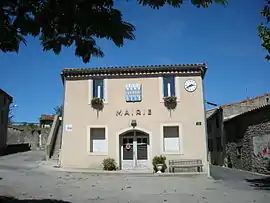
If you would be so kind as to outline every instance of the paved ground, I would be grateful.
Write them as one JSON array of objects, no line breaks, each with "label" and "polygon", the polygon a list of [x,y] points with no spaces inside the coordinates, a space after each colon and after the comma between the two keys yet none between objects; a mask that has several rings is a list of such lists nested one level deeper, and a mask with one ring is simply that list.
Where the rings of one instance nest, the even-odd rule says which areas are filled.
[{"label": "paved ground", "polygon": [[[5,196],[12,196],[17,199],[4,199],[7,201],[2,201],[0,196],[0,202],[19,202],[26,199],[47,199],[41,202],[52,202],[52,199],[63,200],[69,202],[95,202],[99,203],[104,202],[117,203],[139,202],[156,203],[163,202],[204,203],[250,203],[255,202],[262,203],[269,202],[270,196],[269,191],[249,186],[247,182],[240,178],[234,181],[218,181],[202,176],[197,175],[193,176],[183,176],[159,177],[151,175],[115,175],[101,174],[103,175],[84,173],[72,173],[56,171],[51,171],[41,165],[42,154],[39,152],[27,152],[19,154],[15,154],[3,157],[0,157],[0,195]],[[30,202],[40,202],[37,200],[33,200]]]}]

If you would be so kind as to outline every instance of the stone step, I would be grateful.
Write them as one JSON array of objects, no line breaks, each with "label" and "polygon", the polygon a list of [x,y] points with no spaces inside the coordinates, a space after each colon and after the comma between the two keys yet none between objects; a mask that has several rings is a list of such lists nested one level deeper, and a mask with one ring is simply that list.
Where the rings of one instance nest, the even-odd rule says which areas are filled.
[{"label": "stone step", "polygon": [[52,160],[58,160],[59,158],[59,153],[60,147],[62,136],[61,137],[62,133],[62,123],[58,124],[60,125],[58,129],[56,137],[54,146],[53,153],[51,157]]}]

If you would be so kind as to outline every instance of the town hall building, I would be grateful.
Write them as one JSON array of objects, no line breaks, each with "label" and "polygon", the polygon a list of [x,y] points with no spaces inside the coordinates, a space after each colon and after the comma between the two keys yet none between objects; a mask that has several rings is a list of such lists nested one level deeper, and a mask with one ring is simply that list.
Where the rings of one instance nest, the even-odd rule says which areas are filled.
[{"label": "town hall building", "polygon": [[206,72],[206,64],[182,64],[178,65],[136,66],[97,68],[78,68],[64,69],[61,74],[64,85],[64,102],[62,143],[60,155],[60,167],[97,169],[102,167],[102,161],[107,157],[114,158],[120,170],[134,169],[152,169],[152,158],[157,155],[165,155],[168,161],[172,159],[201,159],[203,164],[203,172],[207,173],[207,155],[204,98],[203,79]]}]

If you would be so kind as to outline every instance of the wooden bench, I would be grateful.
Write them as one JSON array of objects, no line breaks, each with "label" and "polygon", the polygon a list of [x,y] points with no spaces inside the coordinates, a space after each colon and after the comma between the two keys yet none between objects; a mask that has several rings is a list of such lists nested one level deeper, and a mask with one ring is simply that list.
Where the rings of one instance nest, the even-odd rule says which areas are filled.
[{"label": "wooden bench", "polygon": [[202,160],[198,159],[182,159],[180,160],[169,160],[169,171],[170,173],[174,173],[174,169],[177,168],[196,168],[198,172],[202,172],[202,168],[203,164],[202,165]]}]

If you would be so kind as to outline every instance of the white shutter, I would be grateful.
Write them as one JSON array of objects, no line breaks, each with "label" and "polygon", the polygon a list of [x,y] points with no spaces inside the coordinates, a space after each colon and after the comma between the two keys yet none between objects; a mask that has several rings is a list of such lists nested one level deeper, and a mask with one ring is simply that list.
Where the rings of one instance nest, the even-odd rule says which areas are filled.
[{"label": "white shutter", "polygon": [[93,152],[98,152],[103,153],[107,152],[107,144],[106,140],[93,140]]},{"label": "white shutter", "polygon": [[163,90],[163,77],[158,77],[159,83],[159,88],[160,102],[163,102],[164,93]]},{"label": "white shutter", "polygon": [[107,103],[108,103],[108,79],[104,79],[103,84],[103,91],[104,89],[103,94],[104,102]]},{"label": "white shutter", "polygon": [[174,138],[170,137],[171,138],[164,138],[164,148],[165,152],[179,152],[179,137]]}]

